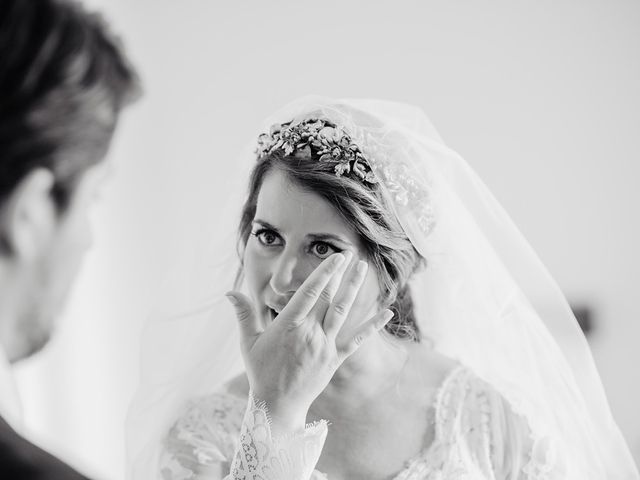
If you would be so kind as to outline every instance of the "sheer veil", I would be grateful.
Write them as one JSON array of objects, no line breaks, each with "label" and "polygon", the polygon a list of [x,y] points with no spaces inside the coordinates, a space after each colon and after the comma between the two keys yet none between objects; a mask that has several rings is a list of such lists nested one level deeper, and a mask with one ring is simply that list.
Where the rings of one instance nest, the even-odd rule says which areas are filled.
[{"label": "sheer veil", "polygon": [[[562,460],[570,480],[640,479],[628,449],[612,417],[595,365],[584,337],[561,291],[517,228],[481,180],[458,154],[447,147],[420,108],[374,100],[339,100],[305,96],[268,118],[256,134],[267,131],[271,125],[302,117],[323,117],[344,128],[367,156],[408,237],[427,262],[427,268],[415,275],[410,284],[422,334],[430,339],[438,351],[462,363],[500,392],[515,412],[527,418],[534,443],[533,455],[541,454],[540,464]],[[128,415],[128,478],[139,480],[159,477],[157,470],[162,440],[188,398],[210,393],[242,368],[233,313],[222,295],[234,285],[239,264],[236,252],[235,236],[248,175],[257,158],[251,146],[241,156],[234,178],[225,180],[231,191],[226,206],[203,205],[202,219],[215,218],[198,237],[199,245],[187,245],[143,334],[141,383]]]}]

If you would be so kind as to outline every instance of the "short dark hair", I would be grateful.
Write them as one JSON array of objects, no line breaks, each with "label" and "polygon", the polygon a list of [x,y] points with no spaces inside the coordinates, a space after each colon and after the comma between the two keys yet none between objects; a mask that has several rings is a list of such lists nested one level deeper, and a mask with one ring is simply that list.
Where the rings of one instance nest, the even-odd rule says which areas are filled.
[{"label": "short dark hair", "polygon": [[139,94],[137,76],[122,52],[120,44],[110,33],[100,17],[87,12],[77,3],[61,0],[0,0],[0,207],[23,178],[35,168],[47,168],[54,174],[55,180],[52,194],[59,210],[65,208],[78,180],[87,169],[101,161],[107,150],[121,109]]}]

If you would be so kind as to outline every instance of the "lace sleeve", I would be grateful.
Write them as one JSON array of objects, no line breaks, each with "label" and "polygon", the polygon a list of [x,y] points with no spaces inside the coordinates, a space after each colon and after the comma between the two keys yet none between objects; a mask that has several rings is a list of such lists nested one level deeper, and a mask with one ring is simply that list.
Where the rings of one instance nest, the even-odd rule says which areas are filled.
[{"label": "lace sleeve", "polygon": [[279,437],[273,437],[271,433],[269,414],[266,405],[262,402],[257,402],[251,394],[242,427],[239,445],[232,464],[229,480],[310,480],[314,476],[314,469],[323,448],[327,432],[327,422],[323,420],[306,426],[304,431],[291,436]]},{"label": "lace sleeve", "polygon": [[250,396],[246,409],[243,401],[231,395],[214,395],[190,403],[184,413],[171,429],[165,440],[160,464],[161,480],[310,480],[318,477],[314,469],[323,447],[327,432],[327,422],[322,421],[309,425],[300,433],[283,438],[272,437],[267,407]]},{"label": "lace sleeve", "polygon": [[485,419],[488,427],[491,461],[497,480],[557,480],[565,478],[565,472],[557,450],[551,438],[535,438],[530,429],[526,418],[513,411],[508,402],[497,391],[486,385],[485,392],[486,410]]}]

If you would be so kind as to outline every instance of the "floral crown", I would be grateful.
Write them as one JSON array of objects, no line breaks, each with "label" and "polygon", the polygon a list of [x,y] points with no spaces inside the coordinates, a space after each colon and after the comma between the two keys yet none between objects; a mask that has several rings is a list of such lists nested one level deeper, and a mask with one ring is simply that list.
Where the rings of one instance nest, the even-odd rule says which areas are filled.
[{"label": "floral crown", "polygon": [[368,136],[356,133],[358,141],[367,153],[365,155],[359,146],[343,128],[328,120],[313,117],[302,120],[296,120],[271,126],[270,133],[262,133],[258,138],[256,152],[259,161],[276,152],[282,153],[286,156],[292,156],[294,152],[321,162],[329,162],[335,165],[334,170],[337,177],[346,176],[354,177],[366,185],[382,184],[399,211],[409,210],[417,221],[417,225],[425,234],[429,234],[435,226],[435,217],[428,187],[420,183],[405,162],[392,161],[387,151]]},{"label": "floral crown", "polygon": [[334,169],[337,176],[354,176],[364,183],[374,184],[378,181],[369,163],[358,146],[342,128],[327,120],[314,118],[310,118],[300,121],[293,121],[272,126],[269,134],[263,133],[258,138],[258,145],[256,151],[259,160],[275,152],[280,152],[287,156],[297,152],[305,156],[316,159],[320,162],[329,162],[335,164]]}]

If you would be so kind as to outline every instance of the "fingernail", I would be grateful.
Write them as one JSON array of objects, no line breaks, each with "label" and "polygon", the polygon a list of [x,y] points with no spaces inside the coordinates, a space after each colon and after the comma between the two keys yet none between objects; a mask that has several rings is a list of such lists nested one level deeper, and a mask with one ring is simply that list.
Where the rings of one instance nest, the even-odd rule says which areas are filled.
[{"label": "fingernail", "polygon": [[392,311],[387,309],[384,313],[382,319],[379,323],[379,328],[383,327],[392,319],[394,315]]},{"label": "fingernail", "polygon": [[232,305],[235,306],[239,305],[238,299],[230,293],[226,293],[225,295],[229,300]]},{"label": "fingernail", "polygon": [[361,260],[357,263],[356,270],[358,274],[364,274],[368,269],[368,263],[365,261]]},{"label": "fingernail", "polygon": [[336,253],[332,259],[332,265],[333,267],[337,267],[341,265],[345,260],[345,255],[344,255],[341,253]]}]

